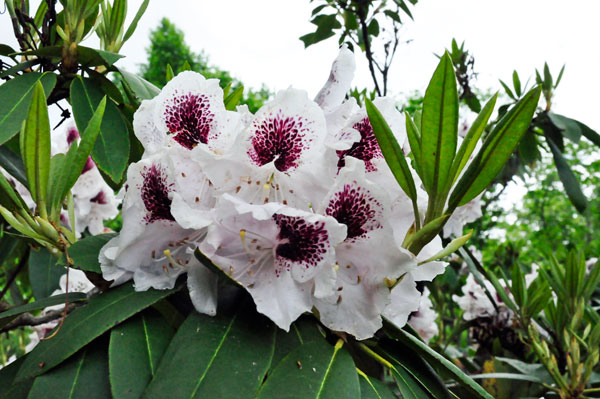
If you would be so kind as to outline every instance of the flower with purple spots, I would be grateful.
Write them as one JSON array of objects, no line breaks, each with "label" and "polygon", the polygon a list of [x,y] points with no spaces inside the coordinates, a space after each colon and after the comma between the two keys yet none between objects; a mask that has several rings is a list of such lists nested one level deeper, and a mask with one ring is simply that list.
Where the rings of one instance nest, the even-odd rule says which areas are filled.
[{"label": "flower with purple spots", "polygon": [[215,223],[209,227],[207,237],[200,246],[201,251],[233,279],[245,287],[252,296],[257,306],[258,311],[268,316],[281,328],[288,330],[291,323],[303,313],[311,310],[313,305],[313,291],[328,295],[332,290],[332,274],[334,277],[335,246],[342,242],[346,234],[346,227],[333,218],[299,210],[275,203],[260,205],[252,205],[225,193],[221,198],[215,213],[216,217]]}]

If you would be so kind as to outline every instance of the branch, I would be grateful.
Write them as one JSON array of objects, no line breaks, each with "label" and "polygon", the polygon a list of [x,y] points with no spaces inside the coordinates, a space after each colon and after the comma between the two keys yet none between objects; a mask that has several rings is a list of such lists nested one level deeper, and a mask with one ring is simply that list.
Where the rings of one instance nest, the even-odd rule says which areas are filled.
[{"label": "branch", "polygon": [[0,301],[9,289],[12,284],[15,280],[18,275],[22,270],[27,262],[29,255],[30,251],[26,251],[22,258],[20,259],[19,263],[16,268],[12,275],[11,275],[7,281],[5,286],[1,292],[0,293]]},{"label": "branch", "polygon": [[368,33],[368,28],[366,22],[366,18],[363,8],[358,8],[357,13],[361,27],[363,39],[365,46],[365,51],[367,59],[369,64],[369,68],[372,78],[374,82],[377,93],[380,97],[382,95],[377,79],[374,68],[374,66],[376,63],[373,58],[371,47],[370,39]]},{"label": "branch", "polygon": [[54,321],[62,317],[65,311],[67,314],[76,308],[84,305],[86,302],[77,302],[73,303],[69,303],[65,308],[53,310],[39,316],[34,316],[29,313],[24,313],[0,329],[0,334],[23,326],[35,326]]}]

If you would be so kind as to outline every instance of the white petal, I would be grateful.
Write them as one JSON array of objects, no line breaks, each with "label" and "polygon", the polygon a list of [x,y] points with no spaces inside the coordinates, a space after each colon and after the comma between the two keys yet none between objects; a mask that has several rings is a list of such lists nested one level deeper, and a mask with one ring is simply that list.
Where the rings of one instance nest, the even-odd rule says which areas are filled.
[{"label": "white petal", "polygon": [[188,266],[188,277],[187,282],[190,298],[195,308],[198,312],[212,316],[216,315],[217,305],[217,294],[218,276],[204,266],[195,258]]},{"label": "white petal", "polygon": [[418,310],[421,296],[420,292],[416,288],[416,284],[410,273],[409,273],[391,290],[391,302],[384,311],[383,315],[391,321],[398,327],[403,327],[406,323],[410,314],[413,312]]},{"label": "white petal", "polygon": [[353,52],[344,44],[341,48],[338,56],[333,63],[328,80],[324,86],[319,92],[314,101],[325,110],[329,110],[341,104],[344,99],[346,94],[350,89],[356,67]]}]

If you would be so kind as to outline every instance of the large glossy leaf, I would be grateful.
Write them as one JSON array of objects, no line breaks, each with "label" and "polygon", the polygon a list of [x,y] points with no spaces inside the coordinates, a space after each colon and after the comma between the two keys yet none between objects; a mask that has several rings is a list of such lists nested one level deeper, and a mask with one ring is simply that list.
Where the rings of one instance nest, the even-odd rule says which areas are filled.
[{"label": "large glossy leaf", "polygon": [[29,110],[21,131],[21,150],[30,191],[32,197],[40,208],[45,203],[50,167],[50,130],[47,105],[43,87],[40,81],[37,81],[34,86]]},{"label": "large glossy leaf", "polygon": [[554,126],[561,130],[563,135],[575,143],[579,142],[582,134],[581,129],[579,125],[575,120],[565,117],[561,115],[548,112],[547,114],[550,120]]},{"label": "large glossy leaf", "polygon": [[45,95],[49,96],[56,83],[56,75],[49,72],[42,74],[33,72],[21,75],[7,82],[0,86],[0,144],[4,143],[14,136],[19,130],[27,115],[34,87],[39,80],[42,84]]},{"label": "large glossy leaf", "polygon": [[289,333],[277,328],[277,334],[274,353],[271,365],[271,369],[274,369],[285,356],[294,349],[303,344],[316,340],[323,339],[324,335],[320,332],[317,321],[311,316],[306,316],[298,319],[291,325]]},{"label": "large glossy leaf", "polygon": [[13,383],[14,378],[24,359],[24,357],[20,357],[10,364],[1,369],[0,370],[0,391],[2,399],[26,399],[33,382],[32,380],[14,384]]},{"label": "large glossy leaf", "polygon": [[397,181],[408,197],[415,201],[417,197],[414,181],[402,149],[394,136],[393,132],[376,106],[366,97],[365,103],[370,123],[372,125],[374,134],[380,147],[386,161]]},{"label": "large glossy leaf", "polygon": [[322,338],[300,346],[288,354],[273,371],[270,377],[266,380],[257,396],[258,399],[323,399],[360,398],[360,387],[356,370],[351,356],[342,346],[341,339],[335,347]]},{"label": "large glossy leaf", "polygon": [[127,84],[140,99],[151,99],[160,93],[160,89],[151,83],[139,76],[135,74],[126,71],[122,69],[118,69]]},{"label": "large glossy leaf", "polygon": [[378,380],[368,376],[359,370],[359,375],[361,394],[360,399],[397,399],[396,395],[392,391],[387,385],[382,382]]},{"label": "large glossy leaf", "polygon": [[[1,313],[0,314],[0,320],[12,318],[20,314],[37,310],[43,309],[47,307],[65,303],[67,296],[66,294],[61,294],[53,296],[45,298],[23,305],[14,307]],[[69,302],[77,302],[86,300],[88,296],[84,293],[74,292],[68,294]]]},{"label": "large glossy leaf", "polygon": [[[104,112],[100,132],[93,149],[92,156],[98,167],[103,171],[116,183],[120,181],[127,165],[130,147],[129,134],[127,125],[121,113],[113,102],[108,100]],[[80,133],[84,133],[95,111],[104,97],[104,93],[97,83],[90,79],[77,77],[71,84],[70,97],[75,121]]]},{"label": "large glossy leaf", "polygon": [[4,168],[8,173],[26,187],[28,187],[28,184],[25,172],[23,163],[20,157],[15,153],[5,146],[0,146],[0,167]]},{"label": "large glossy leaf", "polygon": [[271,322],[246,309],[241,309],[236,315],[229,316],[221,312],[216,317],[211,317],[192,312],[176,333],[160,362],[154,378],[144,393],[143,398],[183,397],[188,398],[239,398],[242,394],[248,398],[258,389],[269,367],[274,349],[275,327]]},{"label": "large glossy leaf", "polygon": [[464,205],[478,195],[489,185],[502,169],[516,148],[522,136],[528,129],[537,106],[541,92],[541,87],[537,87],[528,92],[500,121],[494,128],[485,141],[481,149],[469,166],[457,184],[450,197],[448,207],[452,211],[456,206]]},{"label": "large glossy leaf", "polygon": [[111,332],[109,350],[109,360],[111,391],[114,399],[139,398],[150,381],[154,376],[157,370],[159,362],[174,333],[173,329],[160,314],[149,309],[128,320],[115,328]]},{"label": "large glossy leaf", "polygon": [[29,256],[28,269],[31,286],[35,298],[39,300],[50,296],[59,286],[59,280],[62,275],[66,273],[66,269],[62,266],[57,265],[57,258],[50,253],[47,249],[43,248],[37,250],[32,249]]},{"label": "large glossy leaf", "polygon": [[174,290],[150,290],[143,292],[135,292],[131,285],[124,285],[106,292],[91,299],[87,306],[75,310],[67,317],[60,330],[51,340],[42,341],[28,356],[17,376],[17,380],[21,381],[44,373],[59,364],[81,348],[106,331],[140,311],[174,292]]},{"label": "large glossy leaf", "polygon": [[94,342],[83,349],[56,368],[49,372],[36,378],[27,399],[107,399],[111,398],[110,393],[107,352],[104,339],[99,342]]},{"label": "large glossy leaf", "polygon": [[87,271],[101,273],[100,264],[98,258],[99,253],[102,247],[111,239],[116,236],[116,233],[109,233],[107,234],[102,234],[86,237],[76,242],[69,247],[69,255],[73,261],[76,268]]},{"label": "large glossy leaf", "polygon": [[431,348],[419,338],[403,330],[396,327],[395,325],[384,318],[384,328],[387,334],[392,338],[397,339],[405,345],[411,348],[426,360],[430,364],[439,371],[443,370],[453,377],[452,378],[468,391],[474,398],[489,399],[494,399],[490,394],[449,360]]},{"label": "large glossy leaf", "polygon": [[583,214],[587,207],[587,200],[582,190],[577,178],[571,169],[568,163],[556,145],[551,139],[547,139],[547,141],[551,150],[559,177],[563,185],[570,200],[578,211]]},{"label": "large glossy leaf", "polygon": [[235,90],[231,93],[224,99],[224,103],[227,110],[234,111],[242,98],[243,94],[244,88],[242,85]]},{"label": "large glossy leaf", "polygon": [[[124,57],[123,55],[83,46],[78,46],[77,48],[78,62],[82,65],[90,67],[103,65],[108,67],[112,66],[115,62]],[[22,55],[29,55],[27,56],[35,55],[40,57],[53,58],[62,58],[63,46],[48,46],[33,50],[18,54]]]},{"label": "large glossy leaf", "polygon": [[456,151],[458,122],[458,96],[453,65],[450,55],[446,53],[442,56],[425,93],[421,125],[421,139],[422,179],[427,192],[431,195],[442,190],[446,185]]}]

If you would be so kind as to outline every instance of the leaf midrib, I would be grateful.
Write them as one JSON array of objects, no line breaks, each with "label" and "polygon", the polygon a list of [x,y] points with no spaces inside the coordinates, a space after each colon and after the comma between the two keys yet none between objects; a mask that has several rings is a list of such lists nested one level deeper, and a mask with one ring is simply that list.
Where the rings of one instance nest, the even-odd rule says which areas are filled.
[{"label": "leaf midrib", "polygon": [[325,383],[330,372],[333,363],[339,350],[340,350],[341,346],[339,347],[336,346],[333,353],[322,380],[321,384],[317,393],[316,399],[320,398],[324,388]]},{"label": "leaf midrib", "polygon": [[42,75],[37,79],[35,80],[28,91],[16,102],[15,103],[13,107],[8,110],[8,111],[0,121],[0,125],[2,125],[11,114],[24,100],[31,91],[35,88],[35,84],[41,79],[43,75]]}]

